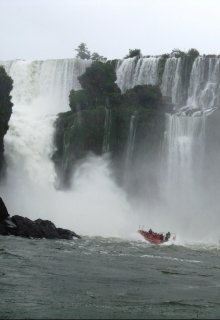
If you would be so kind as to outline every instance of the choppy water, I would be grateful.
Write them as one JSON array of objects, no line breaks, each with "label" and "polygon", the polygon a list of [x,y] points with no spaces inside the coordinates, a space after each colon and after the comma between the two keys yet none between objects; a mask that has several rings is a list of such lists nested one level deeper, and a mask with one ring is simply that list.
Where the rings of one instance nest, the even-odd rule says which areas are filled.
[{"label": "choppy water", "polygon": [[118,319],[177,318],[195,319],[200,318],[219,318],[220,310],[220,247],[197,244],[185,246],[170,245],[154,246],[142,241],[129,241],[113,238],[88,237],[80,240],[67,241],[53,240],[36,240],[11,237],[0,237],[0,319],[20,318],[25,319],[65,319],[72,318],[97,319],[112,318]]}]

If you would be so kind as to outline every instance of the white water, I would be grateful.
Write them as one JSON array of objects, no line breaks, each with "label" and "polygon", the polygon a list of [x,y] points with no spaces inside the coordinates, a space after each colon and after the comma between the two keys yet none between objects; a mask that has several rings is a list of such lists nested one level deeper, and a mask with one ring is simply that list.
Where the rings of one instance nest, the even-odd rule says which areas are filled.
[{"label": "white water", "polygon": [[[5,156],[8,164],[7,179],[1,186],[1,194],[11,215],[18,214],[34,219],[40,218],[52,220],[57,226],[71,229],[80,234],[110,236],[128,236],[128,231],[139,225],[133,221],[125,194],[117,185],[112,177],[107,156],[101,157],[91,157],[85,160],[75,173],[73,188],[67,192],[59,191],[55,189],[56,175],[53,163],[50,158],[54,150],[53,139],[54,129],[53,125],[58,113],[69,110],[68,103],[69,91],[73,88],[77,90],[80,86],[76,77],[83,73],[91,62],[78,59],[66,60],[30,61],[10,61],[1,63],[14,81],[14,88],[12,92],[12,100],[14,104],[13,111],[9,124],[10,128],[5,138]],[[105,147],[108,147],[108,141],[105,141]],[[110,126],[110,118],[107,125]]]},{"label": "white water", "polygon": [[131,164],[134,151],[135,140],[136,130],[136,114],[132,115],[131,114],[130,122],[128,138],[127,145],[126,155],[124,169],[123,181],[123,185],[126,191],[129,181],[129,174],[130,164]]},{"label": "white water", "polygon": [[180,75],[182,62],[180,58],[171,57],[173,58],[168,58],[165,65],[164,72],[162,77],[161,90],[163,96],[168,96],[172,98],[172,103],[179,105],[179,100],[180,100],[183,89],[182,90]]},{"label": "white water", "polygon": [[204,57],[198,57],[195,61],[192,70],[190,81],[189,93],[187,103],[187,105],[192,106],[199,106],[204,109],[211,108],[217,105],[219,105],[220,101],[220,58],[210,58],[208,59]]},{"label": "white water", "polygon": [[[69,228],[80,234],[110,236],[135,236],[139,224],[144,224],[156,230],[177,232],[181,239],[204,239],[206,226],[213,230],[218,221],[216,213],[207,218],[207,203],[205,209],[200,197],[204,195],[204,189],[200,189],[200,173],[202,169],[203,145],[203,139],[205,124],[205,117],[168,117],[166,129],[167,136],[166,145],[167,156],[163,158],[166,169],[160,176],[161,190],[163,197],[163,205],[150,207],[147,202],[143,204],[136,204],[135,208],[131,208],[124,191],[118,187],[112,176],[108,157],[94,157],[86,159],[75,173],[73,189],[66,192],[59,191],[54,188],[56,176],[53,164],[50,158],[53,152],[53,124],[58,112],[68,111],[68,96],[71,88],[80,89],[77,78],[90,63],[76,59],[66,60],[30,61],[22,61],[4,62],[7,71],[14,80],[14,88],[12,94],[14,106],[10,124],[10,129],[5,138],[5,153],[8,164],[8,179],[1,187],[1,193],[11,214],[20,214],[33,219],[38,218],[53,220],[57,226]],[[211,108],[219,99],[217,88],[219,84],[218,73],[219,59],[216,60],[202,86],[200,81],[203,65],[211,62],[196,59],[190,79],[190,87],[188,101],[189,105]],[[156,84],[158,80],[157,72],[158,58],[142,58],[136,64],[135,59],[127,59],[119,62],[117,69],[117,82],[123,92],[137,84]],[[181,89],[179,73],[181,68],[180,59],[170,58],[166,63],[161,86],[164,95],[171,95],[173,102],[177,102]],[[128,138],[129,150],[133,149],[133,140]],[[212,96],[209,91],[210,87],[215,89]],[[216,226],[215,231],[215,240],[218,231]],[[108,127],[106,122],[106,135],[108,132]]]},{"label": "white water", "polygon": [[[219,105],[220,97],[220,58],[197,57],[194,62],[190,78],[188,94],[186,101],[186,107],[194,109],[198,108],[202,111],[193,112],[193,116],[187,116],[183,110],[177,115],[167,116],[165,139],[163,145],[163,152],[161,155],[161,167],[156,169],[160,172],[158,180],[160,186],[161,202],[149,208],[148,204],[137,204],[137,210],[142,218],[142,224],[163,231],[170,229],[178,234],[180,242],[199,240],[213,242],[218,242],[220,233],[218,227],[220,220],[219,214],[220,206],[218,202],[212,194],[215,185],[219,189],[219,182],[208,180],[209,172],[204,170],[205,164],[204,162],[205,154],[204,144],[206,132],[206,118],[212,111],[215,106]],[[154,58],[151,59],[143,58],[139,65],[133,58],[120,61],[117,67],[118,84],[122,92],[133,87],[138,84],[157,84],[158,78],[158,59]],[[183,61],[179,58],[171,57],[166,60],[164,71],[160,88],[163,95],[171,97],[172,102],[179,108],[184,106],[181,104],[184,99],[184,89],[181,77],[181,73],[183,70]],[[143,60],[148,66],[148,73],[143,77],[143,70],[136,66],[144,65]],[[144,81],[138,83],[137,79],[141,79]]]},{"label": "white water", "polygon": [[156,85],[158,80],[157,70],[158,66],[159,58],[151,57],[149,58],[141,58],[137,60],[136,58],[130,58],[122,60],[119,60],[117,66],[116,70],[117,76],[117,80],[116,82],[119,87],[123,93],[127,90],[137,85],[141,85],[146,84]]},{"label": "white water", "polygon": [[[220,57],[215,57],[211,58],[207,57],[197,57],[194,62],[190,78],[190,82],[188,94],[186,101],[186,105],[195,108],[200,108],[204,109],[213,107],[220,104],[220,92],[219,88],[220,84]],[[131,58],[120,60],[117,65],[116,71],[117,75],[117,83],[121,90],[123,92],[137,85],[147,84],[158,85],[158,66],[160,58],[158,57],[151,57],[149,58],[142,58],[138,60],[135,58]],[[181,102],[183,100],[183,94],[184,90],[181,78],[181,73],[183,69],[183,62],[181,58],[171,57],[166,60],[164,71],[162,78],[162,82],[160,86],[163,96],[167,96],[171,97],[172,103],[176,104],[178,107],[182,107]]]},{"label": "white water", "polygon": [[165,209],[170,220],[174,222],[175,227],[182,236],[186,235],[189,237],[197,236],[202,237],[205,231],[206,227],[203,214],[205,214],[203,206],[204,204],[201,198],[203,190],[202,188],[202,182],[204,158],[204,141],[206,116],[198,117],[193,117],[182,115],[167,115],[166,134],[164,145],[165,157],[163,159],[161,177],[161,192],[163,195],[165,203]]}]

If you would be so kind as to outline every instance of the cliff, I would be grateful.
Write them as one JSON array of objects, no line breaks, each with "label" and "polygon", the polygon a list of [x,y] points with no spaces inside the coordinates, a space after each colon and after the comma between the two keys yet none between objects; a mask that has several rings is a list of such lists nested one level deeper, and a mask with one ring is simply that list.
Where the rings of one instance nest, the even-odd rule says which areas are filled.
[{"label": "cliff", "polygon": [[2,174],[4,171],[5,164],[4,159],[4,144],[3,140],[6,133],[9,127],[8,124],[9,120],[12,113],[12,109],[13,103],[12,105],[10,93],[12,89],[13,80],[12,82],[12,80],[7,74],[2,66],[0,66],[0,173]]},{"label": "cliff", "polygon": [[[165,113],[170,105],[162,97],[161,92],[158,86],[146,85],[142,85],[136,86],[122,94],[120,90],[115,83],[116,77],[114,66],[109,63],[94,62],[79,79],[82,89],[78,91],[71,91],[70,96],[70,105],[71,111],[59,114],[55,124],[56,132],[54,137],[56,148],[53,158],[59,178],[59,187],[64,188],[69,187],[71,183],[71,177],[77,163],[89,153],[100,155],[106,152],[110,153],[112,161],[112,166],[119,183],[125,186],[129,180],[129,186],[138,190],[142,188],[141,185],[140,167],[143,162],[153,165],[158,158],[158,154],[165,128]],[[147,177],[152,181],[151,188],[153,190],[156,183],[156,178],[146,170],[143,179]]]}]

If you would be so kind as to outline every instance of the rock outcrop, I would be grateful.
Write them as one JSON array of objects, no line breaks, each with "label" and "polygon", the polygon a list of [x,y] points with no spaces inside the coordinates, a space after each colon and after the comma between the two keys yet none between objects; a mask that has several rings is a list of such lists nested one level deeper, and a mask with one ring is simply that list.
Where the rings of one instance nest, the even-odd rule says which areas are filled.
[{"label": "rock outcrop", "polygon": [[0,235],[11,235],[24,237],[31,238],[36,238],[59,239],[64,239],[71,240],[74,238],[82,238],[74,232],[67,229],[57,228],[51,221],[47,220],[38,219],[34,221],[24,217],[17,215],[13,216],[0,221]]},{"label": "rock outcrop", "polygon": [[4,150],[4,137],[7,132],[9,125],[8,124],[12,113],[12,109],[13,105],[11,101],[11,98],[10,93],[12,89],[13,85],[13,81],[12,80],[7,74],[5,70],[1,65],[0,67],[0,173],[2,176],[5,172],[4,171],[5,167]]},{"label": "rock outcrop", "polygon": [[31,238],[36,238],[59,239],[64,239],[71,240],[74,238],[82,238],[74,232],[67,229],[57,228],[51,221],[47,220],[38,219],[33,221],[28,218],[17,215],[10,217],[10,215],[6,215],[7,210],[1,198],[0,198],[2,205],[0,209],[0,235],[11,235],[24,237]]}]

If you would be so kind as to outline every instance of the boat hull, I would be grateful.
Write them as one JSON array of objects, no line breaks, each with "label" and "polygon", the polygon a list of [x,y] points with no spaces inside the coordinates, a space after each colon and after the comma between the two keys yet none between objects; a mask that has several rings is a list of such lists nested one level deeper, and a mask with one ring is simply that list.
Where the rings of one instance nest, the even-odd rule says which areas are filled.
[{"label": "boat hull", "polygon": [[157,245],[168,241],[165,241],[167,240],[161,239],[160,234],[156,234],[150,233],[146,231],[142,230],[138,230],[139,233],[143,236],[145,240],[153,244],[157,244]]}]

